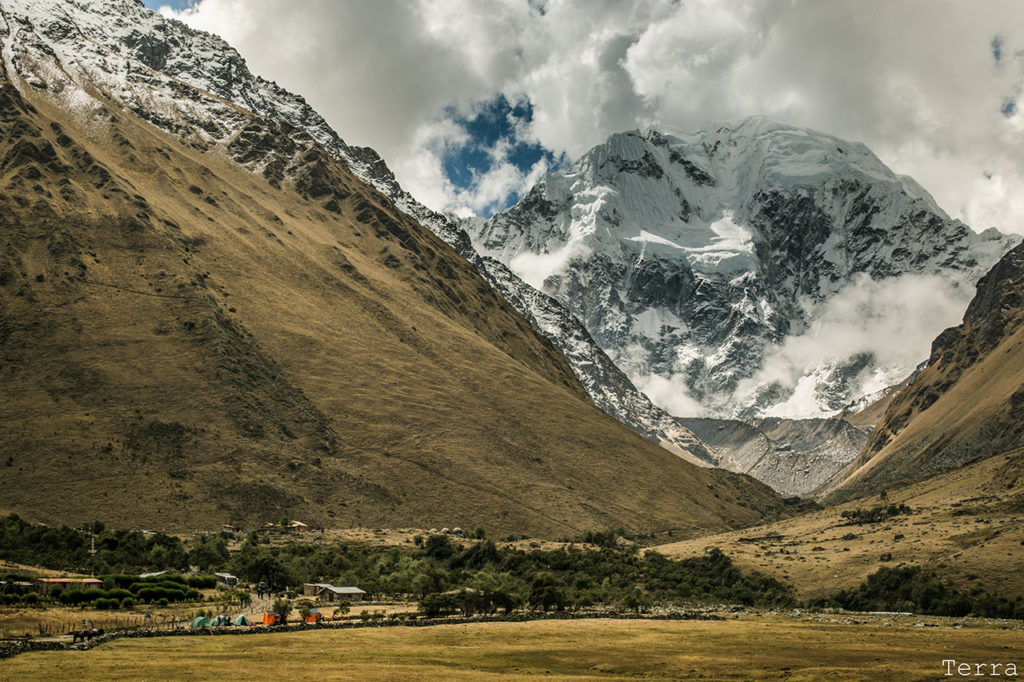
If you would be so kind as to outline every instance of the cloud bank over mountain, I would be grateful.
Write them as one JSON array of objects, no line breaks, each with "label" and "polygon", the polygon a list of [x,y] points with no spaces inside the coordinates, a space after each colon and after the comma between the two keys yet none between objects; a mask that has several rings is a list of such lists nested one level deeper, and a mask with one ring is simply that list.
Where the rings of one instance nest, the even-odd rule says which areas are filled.
[{"label": "cloud bank over mountain", "polygon": [[[1011,192],[1024,181],[1024,156],[1016,152],[1024,141],[1024,6],[1017,2],[732,2],[647,0],[633,3],[553,1],[387,0],[371,3],[338,3],[331,0],[202,0],[190,8],[163,10],[198,28],[218,33],[238,47],[254,70],[304,95],[350,143],[370,145],[382,153],[407,189],[430,206],[481,214],[509,201],[563,153],[572,160],[613,132],[648,125],[686,130],[709,120],[734,120],[754,113],[865,142],[898,172],[911,174],[933,193],[944,209],[980,230],[993,225],[1005,231],[1024,231],[1024,200]],[[465,121],[501,98],[529,106],[531,116],[492,121],[505,134],[485,144],[467,133]],[[469,178],[453,179],[445,169],[463,153],[486,154],[491,161]],[[552,156],[525,161],[514,154],[518,145],[540,145]]]}]

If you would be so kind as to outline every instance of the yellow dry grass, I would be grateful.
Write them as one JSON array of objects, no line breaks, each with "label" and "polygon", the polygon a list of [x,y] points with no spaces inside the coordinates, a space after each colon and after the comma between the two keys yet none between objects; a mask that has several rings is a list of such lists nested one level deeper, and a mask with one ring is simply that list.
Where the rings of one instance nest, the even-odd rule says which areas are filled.
[{"label": "yellow dry grass", "polygon": [[[943,386],[958,365],[933,364],[921,372],[911,387],[894,397],[885,418],[898,423],[905,422],[888,442],[880,441],[878,434],[888,433],[889,424],[884,420],[863,453],[846,468],[838,485],[826,499],[845,500],[887,486],[917,479],[925,472],[951,468],[956,461],[966,461],[1020,447],[1021,441],[1015,394],[1024,382],[1024,329],[1017,328],[981,358],[964,369],[951,386]],[[937,398],[923,410],[916,408],[915,401],[930,390],[937,391]],[[969,336],[960,344],[969,348],[972,342]]]},{"label": "yellow dry grass", "polygon": [[2,664],[0,679],[151,680],[182,679],[234,679],[242,672],[247,679],[473,680],[480,679],[529,679],[584,680],[646,678],[650,679],[925,680],[943,676],[943,660],[1024,664],[1020,630],[1009,630],[998,624],[978,624],[958,630],[950,620],[936,627],[920,627],[879,618],[860,624],[829,622],[831,617],[743,617],[735,620],[674,622],[595,620],[379,628],[263,635],[122,640],[84,652],[22,654]]},{"label": "yellow dry grass", "polygon": [[[33,111],[11,105],[7,114],[22,125],[20,137],[51,145],[63,165],[58,172],[41,162],[26,162],[40,178],[29,183],[13,167],[0,174],[10,197],[0,215],[2,258],[10,258],[10,284],[0,287],[0,304],[11,324],[0,351],[6,373],[0,385],[0,497],[5,508],[51,524],[101,519],[115,526],[195,531],[231,521],[253,526],[287,516],[322,526],[474,526],[559,537],[605,526],[688,532],[752,523],[782,506],[767,487],[726,472],[701,470],[632,433],[590,404],[565,361],[460,256],[337,163],[327,163],[321,180],[345,195],[334,213],[285,184],[280,190],[232,161],[221,150],[197,151],[123,111],[91,126],[71,118],[42,93],[32,92]],[[60,198],[62,183],[75,192],[73,201]],[[0,140],[0,155],[20,141]],[[37,183],[47,200],[35,203]],[[67,147],[51,124],[60,123]]]},{"label": "yellow dry grass", "polygon": [[[1024,595],[1024,575],[1019,571],[1024,559],[1024,483],[1017,478],[1019,452],[982,460],[968,467],[890,492],[886,500],[873,496],[792,518],[739,531],[715,534],[653,548],[667,555],[678,558],[699,555],[709,546],[719,547],[740,566],[758,570],[793,584],[801,598],[824,596],[858,584],[882,566],[923,565],[937,569],[942,577],[965,589],[980,587],[999,596]],[[911,506],[913,514],[896,516],[883,523],[848,525],[841,517],[842,511],[893,503]],[[882,554],[892,554],[890,560],[882,562]]]}]

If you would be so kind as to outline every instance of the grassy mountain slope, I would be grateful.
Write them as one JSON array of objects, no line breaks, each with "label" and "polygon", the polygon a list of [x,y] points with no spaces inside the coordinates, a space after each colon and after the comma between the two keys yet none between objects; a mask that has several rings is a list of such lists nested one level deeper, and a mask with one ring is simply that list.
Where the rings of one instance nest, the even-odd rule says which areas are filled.
[{"label": "grassy mountain slope", "polygon": [[[656,547],[657,551],[678,558],[702,555],[707,546],[719,547],[742,567],[758,570],[793,583],[800,598],[824,597],[843,589],[855,587],[880,568],[912,564],[936,570],[943,579],[964,592],[979,590],[1011,599],[1024,598],[1024,575],[1020,570],[1020,552],[1024,537],[1024,478],[1020,474],[1024,459],[1024,449],[1017,449],[902,487],[890,489],[885,499],[872,495],[756,527],[712,535]],[[841,513],[903,503],[913,511],[873,523],[852,524]]]},{"label": "grassy mountain slope", "polygon": [[[470,525],[551,535],[611,524],[638,530],[715,528],[748,523],[780,508],[777,496],[750,478],[698,469],[631,433],[591,405],[563,359],[454,252],[313,145],[295,148],[295,134],[256,117],[229,147],[204,148],[162,132],[131,113],[104,107],[87,119],[70,116],[50,96],[4,76],[0,110],[0,506],[48,522],[74,522],[99,518],[120,524],[191,530],[233,520],[247,525],[288,516],[326,525]],[[248,154],[277,159],[260,177],[238,165]]]},{"label": "grassy mountain slope", "polygon": [[946,330],[934,341],[928,366],[892,401],[860,457],[852,463],[828,499],[841,500],[878,491],[897,484],[913,481],[1024,445],[1024,297],[1024,247],[1013,248],[982,280],[960,326]]}]

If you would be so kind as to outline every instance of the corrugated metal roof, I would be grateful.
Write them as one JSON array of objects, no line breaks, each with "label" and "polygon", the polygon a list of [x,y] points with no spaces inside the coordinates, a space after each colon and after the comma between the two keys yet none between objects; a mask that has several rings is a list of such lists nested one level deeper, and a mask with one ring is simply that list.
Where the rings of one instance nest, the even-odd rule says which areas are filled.
[{"label": "corrugated metal roof", "polygon": [[338,594],[366,594],[366,592],[356,587],[337,587],[325,584],[317,584],[323,589],[329,590]]}]

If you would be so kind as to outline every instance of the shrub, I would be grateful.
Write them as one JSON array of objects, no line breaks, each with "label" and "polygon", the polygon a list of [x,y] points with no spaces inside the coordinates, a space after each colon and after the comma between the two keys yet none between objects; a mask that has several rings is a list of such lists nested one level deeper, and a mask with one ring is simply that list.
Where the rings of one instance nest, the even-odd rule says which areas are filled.
[{"label": "shrub", "polygon": [[848,519],[848,523],[858,525],[863,524],[883,522],[894,516],[912,513],[912,509],[908,506],[904,504],[892,504],[887,506],[881,505],[868,509],[860,509],[843,511],[841,515],[843,519]]},{"label": "shrub", "polygon": [[93,597],[82,590],[73,589],[71,590],[66,590],[61,594],[59,599],[62,604],[69,605],[78,605],[88,601]]},{"label": "shrub", "polygon": [[271,610],[281,615],[281,624],[287,623],[287,619],[292,609],[291,602],[286,599],[277,598],[273,604]]},{"label": "shrub", "polygon": [[[430,618],[455,612],[457,607],[454,595],[442,593],[434,593],[425,596],[419,603],[418,608],[425,616]],[[360,615],[360,619],[367,620],[370,615],[364,610]]]},{"label": "shrub", "polygon": [[135,604],[134,599],[128,597],[121,600],[121,609],[130,609],[134,608]]},{"label": "shrub", "polygon": [[428,556],[437,559],[446,559],[450,557],[455,553],[455,549],[446,535],[437,534],[428,536],[425,543],[425,551]]},{"label": "shrub", "polygon": [[845,590],[826,600],[817,600],[813,605],[832,605],[854,611],[904,611],[932,615],[963,617],[976,609],[969,596],[944,585],[933,571],[927,571],[918,566],[883,567],[871,575],[858,588]]}]

